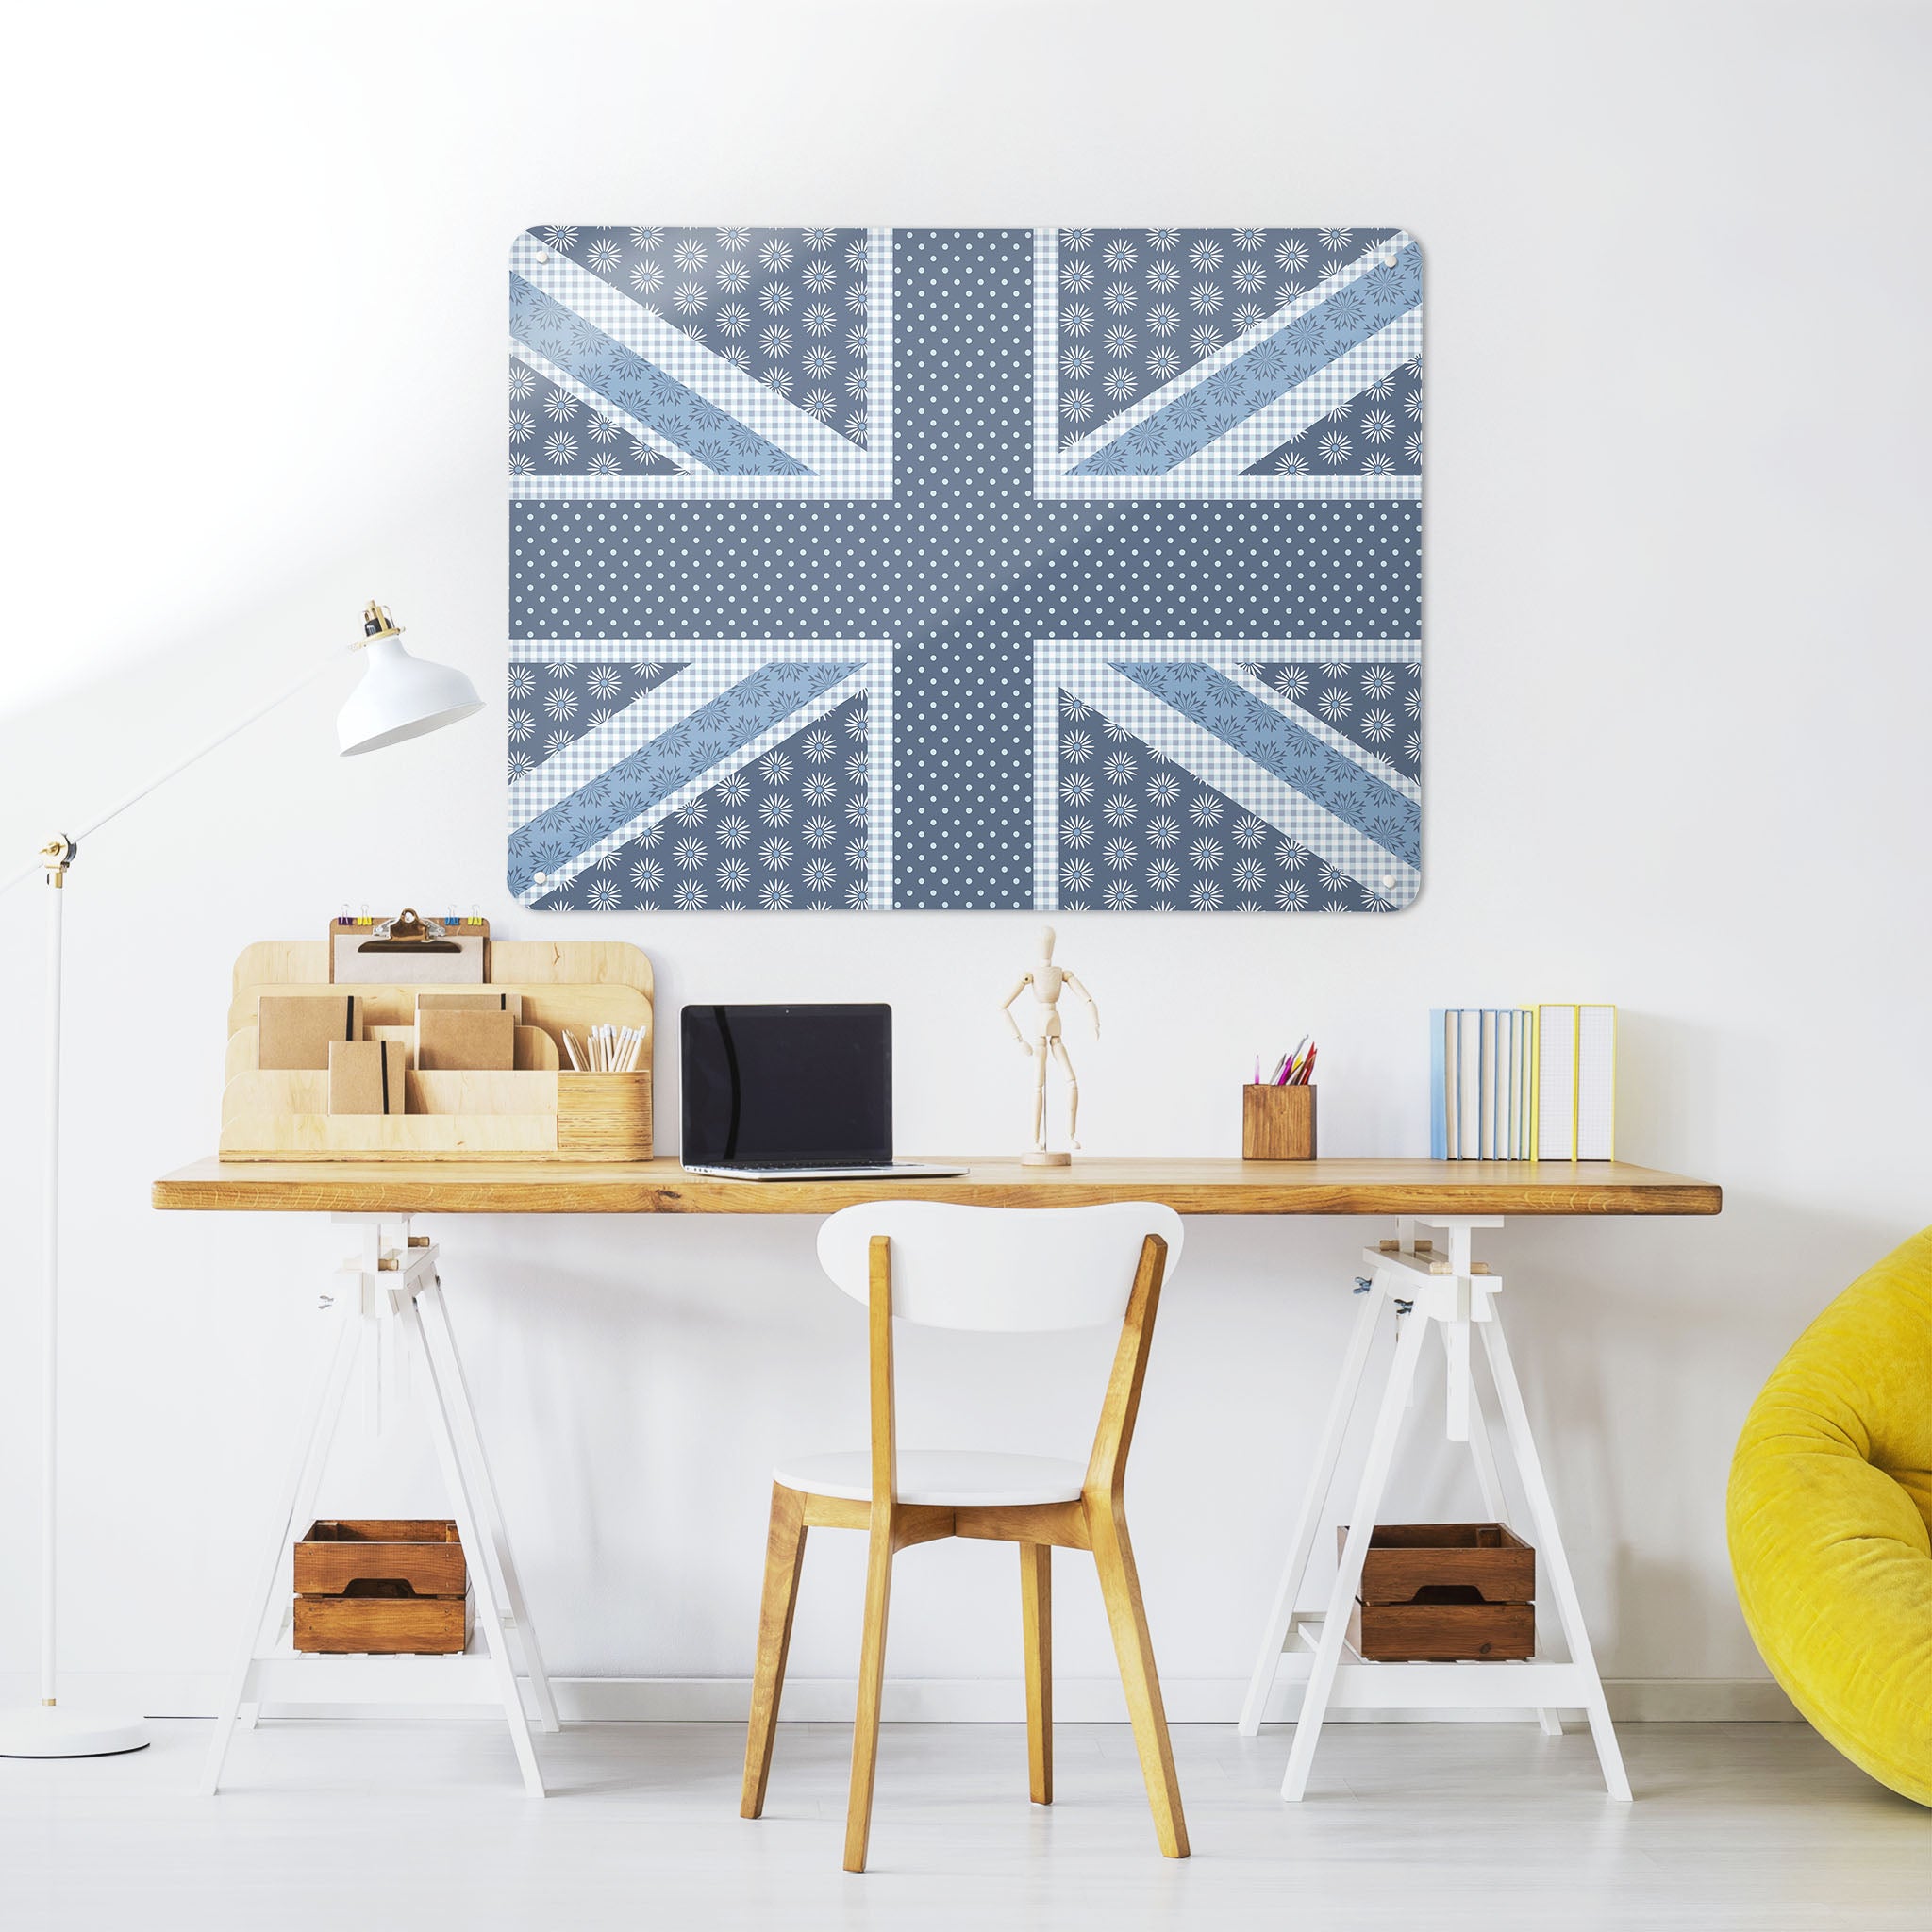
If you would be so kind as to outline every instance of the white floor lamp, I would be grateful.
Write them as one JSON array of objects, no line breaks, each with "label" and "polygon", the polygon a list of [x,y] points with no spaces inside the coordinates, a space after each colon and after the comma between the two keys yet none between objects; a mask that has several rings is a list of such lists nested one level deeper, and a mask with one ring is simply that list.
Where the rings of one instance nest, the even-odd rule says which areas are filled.
[{"label": "white floor lamp", "polygon": [[[45,1097],[46,1146],[42,1204],[42,1475],[40,1704],[0,1713],[0,1757],[61,1757],[113,1755],[142,1749],[149,1742],[143,1720],[118,1715],[96,1716],[62,1709],[56,1701],[58,1226],[62,910],[66,877],[83,841],[329,671],[337,661],[332,656],[308,670],[284,691],[122,801],[76,835],[58,835],[43,847],[37,862],[0,886],[1,893],[39,874],[47,884],[48,1038]],[[484,707],[472,683],[460,672],[414,658],[404,647],[387,608],[372,602],[364,612],[363,636],[353,648],[366,651],[363,677],[338,716],[340,754],[349,757],[404,741],[474,714]]]}]

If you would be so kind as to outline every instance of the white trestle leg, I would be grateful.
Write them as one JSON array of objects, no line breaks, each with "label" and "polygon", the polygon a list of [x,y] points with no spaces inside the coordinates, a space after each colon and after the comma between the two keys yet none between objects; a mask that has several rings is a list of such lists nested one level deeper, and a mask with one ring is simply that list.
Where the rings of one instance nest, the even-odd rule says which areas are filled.
[{"label": "white trestle leg", "polygon": [[1398,1320],[1399,1340],[1358,1487],[1307,1683],[1282,1790],[1285,1798],[1301,1799],[1320,1733],[1334,1690],[1352,1605],[1410,1395],[1426,1324],[1411,1311]]},{"label": "white trestle leg", "polygon": [[536,1796],[544,1793],[510,1652],[505,1603],[499,1594],[494,1564],[484,1557],[484,1538],[472,1491],[472,1480],[462,1466],[449,1415],[452,1393],[435,1369],[418,1299],[410,1297],[404,1315],[420,1348],[422,1363],[437,1393],[428,1417],[433,1443],[447,1485],[462,1547],[469,1556],[468,1569],[493,1682],[503,1707],[525,1784]]},{"label": "white trestle leg", "polygon": [[1361,1300],[1319,1447],[1314,1475],[1307,1488],[1240,1722],[1240,1734],[1251,1737],[1258,1732],[1317,1536],[1323,1525],[1323,1514],[1365,1371],[1382,1307],[1382,1291],[1375,1282],[1357,1285]]},{"label": "white trestle leg", "polygon": [[1484,1327],[1483,1340],[1504,1420],[1530,1510],[1541,1562],[1554,1592],[1572,1664],[1587,1683],[1588,1693],[1582,1700],[1609,1796],[1627,1802],[1632,1796],[1574,1580],[1501,1323],[1492,1322]]},{"label": "white trestle leg", "polygon": [[253,1659],[276,1643],[284,1605],[291,1604],[291,1548],[306,1526],[305,1510],[311,1508],[362,1340],[355,1317],[345,1312],[336,1317],[336,1336],[316,1399],[309,1409],[269,1541],[264,1565],[251,1598],[237,1660],[225,1685],[199,1790],[204,1796],[215,1794],[236,1724],[253,1685]]},{"label": "white trestle leg", "polygon": [[536,1634],[524,1599],[486,1451],[476,1427],[466,1377],[439,1278],[416,1300],[424,1332],[424,1342],[440,1385],[448,1384],[456,1398],[445,1406],[453,1423],[462,1459],[471,1473],[475,1503],[482,1511],[480,1558],[491,1566],[493,1585],[504,1610],[504,1627],[514,1636],[541,1729],[552,1734],[561,1728]]},{"label": "white trestle leg", "polygon": [[[1469,1441],[1486,1517],[1500,1523],[1509,1523],[1510,1515],[1503,1489],[1486,1411],[1471,1381],[1472,1416]],[[1564,1735],[1560,1711],[1553,1706],[1537,1710],[1538,1721],[1545,1736]],[[1490,1324],[1500,1329],[1500,1322]]]},{"label": "white trestle leg", "polygon": [[[1445,1248],[1415,1238],[1415,1222],[1400,1221],[1397,1239],[1364,1252],[1366,1299],[1354,1327],[1240,1723],[1245,1736],[1258,1730],[1276,1675],[1285,1670],[1305,1688],[1282,1791],[1291,1801],[1303,1797],[1325,1717],[1340,1709],[1490,1708],[1535,1713],[1546,1735],[1561,1736],[1563,1707],[1586,1711],[1608,1795],[1626,1801],[1631,1795],[1553,1507],[1497,1311],[1502,1279],[1472,1259],[1472,1231],[1502,1226],[1499,1217],[1468,1217],[1426,1223],[1447,1237]],[[1490,1421],[1473,1369],[1473,1339],[1480,1338],[1528,1512],[1527,1540],[1534,1541],[1568,1656],[1478,1663],[1365,1662],[1346,1648],[1346,1634],[1366,1552],[1414,1396],[1423,1341],[1431,1329],[1441,1332],[1444,1351],[1446,1438],[1469,1447],[1484,1511],[1496,1522],[1511,1521]],[[1391,1307],[1398,1336],[1358,1481],[1347,1505],[1347,1533],[1324,1610],[1313,1614],[1297,1608],[1321,1533],[1333,1521],[1337,1471],[1377,1329]]]},{"label": "white trestle leg", "polygon": [[[363,1254],[344,1266],[341,1288],[323,1302],[337,1328],[321,1392],[302,1432],[238,1658],[225,1689],[199,1789],[208,1796],[219,1789],[234,1731],[263,1706],[495,1703],[502,1707],[526,1791],[545,1794],[524,1702],[524,1680],[543,1730],[558,1728],[556,1707],[520,1585],[438,1274],[438,1251],[425,1238],[410,1236],[406,1217],[338,1216],[363,1228]],[[459,1656],[298,1655],[292,1648],[291,1545],[308,1527],[357,1362],[366,1356],[372,1361],[372,1418],[379,1423],[382,1402],[417,1401],[424,1407],[466,1558],[482,1639]]]}]

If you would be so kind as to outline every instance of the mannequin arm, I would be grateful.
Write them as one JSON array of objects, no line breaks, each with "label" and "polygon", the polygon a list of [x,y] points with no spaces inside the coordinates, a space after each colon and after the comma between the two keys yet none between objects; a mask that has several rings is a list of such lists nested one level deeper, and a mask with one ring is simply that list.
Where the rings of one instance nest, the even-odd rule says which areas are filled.
[{"label": "mannequin arm", "polygon": [[1085,1004],[1089,1011],[1095,1039],[1100,1038],[1100,1018],[1096,1001],[1091,992],[1072,972],[1063,971],[1062,977],[1065,984],[1073,990]]},{"label": "mannequin arm", "polygon": [[1002,1014],[1007,1020],[1013,1038],[1018,1044],[1030,1055],[1033,1049],[1031,1044],[1025,1038],[1010,1010],[1012,1006],[1032,984],[1032,975],[1028,974],[1022,976],[1001,1006]]}]

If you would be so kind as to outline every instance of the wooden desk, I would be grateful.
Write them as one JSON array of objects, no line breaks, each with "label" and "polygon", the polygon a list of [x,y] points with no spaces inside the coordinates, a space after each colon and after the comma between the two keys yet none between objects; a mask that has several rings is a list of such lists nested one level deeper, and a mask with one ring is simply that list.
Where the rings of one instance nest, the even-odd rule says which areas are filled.
[{"label": "wooden desk", "polygon": [[[1586,1709],[1611,1795],[1630,1795],[1601,1684],[1495,1305],[1502,1280],[1472,1257],[1472,1234],[1511,1216],[1714,1216],[1723,1204],[1717,1185],[1624,1163],[1446,1162],[1368,1158],[1299,1162],[1084,1158],[1068,1169],[1040,1169],[991,1157],[964,1159],[961,1177],[758,1183],[694,1176],[671,1158],[619,1165],[440,1161],[195,1162],[153,1183],[154,1207],[171,1210],[325,1212],[363,1223],[363,1251],[325,1303],[335,1310],[336,1348],[270,1546],[245,1643],[221,1708],[203,1789],[215,1790],[237,1720],[260,1705],[491,1697],[502,1705],[527,1790],[543,1792],[522,1695],[526,1681],[542,1729],[557,1728],[556,1708],[517,1576],[441,1290],[437,1246],[409,1227],[420,1214],[825,1214],[857,1203],[897,1196],[1023,1208],[1154,1199],[1186,1215],[1393,1216],[1396,1236],[1363,1251],[1358,1316],[1255,1672],[1241,1728],[1253,1734],[1285,1665],[1307,1685],[1283,1795],[1299,1797],[1330,1704],[1535,1707],[1546,1730],[1560,1732],[1562,1707]],[[296,1657],[287,1649],[288,1549],[308,1523],[356,1355],[369,1332],[396,1328],[423,1366],[419,1381],[471,1568],[480,1650],[455,1657]],[[1426,1332],[1442,1335],[1448,1376],[1447,1436],[1472,1450],[1487,1515],[1508,1520],[1484,1406],[1469,1374],[1473,1339],[1485,1350],[1568,1659],[1498,1664],[1344,1663],[1341,1638]],[[1329,1507],[1341,1447],[1378,1322],[1389,1316],[1400,1336],[1359,1488],[1340,1511]],[[1297,1602],[1316,1542],[1334,1521],[1354,1524],[1322,1618],[1302,1613]],[[1417,1223],[1448,1240],[1418,1239]]]},{"label": "wooden desk", "polygon": [[1624,1162],[1478,1162],[1371,1158],[1270,1163],[1211,1158],[1080,1158],[1069,1169],[1026,1168],[1009,1158],[957,1158],[971,1170],[964,1177],[836,1182],[742,1182],[690,1174],[672,1158],[625,1164],[528,1165],[459,1161],[241,1163],[204,1159],[154,1182],[152,1202],[157,1208],[233,1211],[297,1211],[375,1214],[616,1213],[825,1214],[858,1202],[908,1196],[982,1206],[1077,1206],[1129,1199],[1160,1201],[1182,1214],[1465,1216],[1536,1215],[1715,1215],[1723,1203],[1718,1186]]}]

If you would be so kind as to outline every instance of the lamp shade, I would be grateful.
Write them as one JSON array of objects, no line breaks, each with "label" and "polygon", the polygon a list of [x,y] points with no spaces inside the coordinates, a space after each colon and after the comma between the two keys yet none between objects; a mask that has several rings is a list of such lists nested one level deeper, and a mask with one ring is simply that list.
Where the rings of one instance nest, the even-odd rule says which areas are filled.
[{"label": "lamp shade", "polygon": [[392,633],[373,638],[363,650],[364,676],[338,715],[339,752],[344,756],[362,754],[423,735],[482,710],[483,703],[470,680],[461,672],[413,657]]}]

